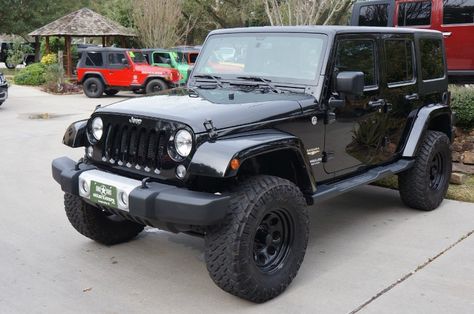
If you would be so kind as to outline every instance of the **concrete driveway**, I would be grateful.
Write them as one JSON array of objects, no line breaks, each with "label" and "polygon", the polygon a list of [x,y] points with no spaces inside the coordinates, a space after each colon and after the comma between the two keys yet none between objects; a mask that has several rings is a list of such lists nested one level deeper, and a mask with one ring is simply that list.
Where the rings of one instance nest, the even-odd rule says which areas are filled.
[{"label": "concrete driveway", "polygon": [[[50,164],[53,158],[64,155],[80,158],[83,149],[69,149],[61,144],[62,135],[70,122],[87,117],[96,105],[110,103],[127,97],[123,96],[91,100],[82,95],[52,96],[33,88],[13,86],[10,91],[10,97],[0,110],[0,313],[310,313],[474,313],[474,204],[446,200],[438,210],[428,213],[411,210],[402,205],[397,192],[375,187],[364,187],[311,208],[312,221],[309,245],[304,263],[296,279],[283,295],[265,304],[257,305],[235,298],[216,287],[208,276],[203,257],[203,240],[185,235],[176,235],[149,228],[131,243],[108,247],[99,245],[78,234],[69,224],[63,210],[61,190],[51,177]],[[30,119],[36,113],[50,113],[50,119]]]}]

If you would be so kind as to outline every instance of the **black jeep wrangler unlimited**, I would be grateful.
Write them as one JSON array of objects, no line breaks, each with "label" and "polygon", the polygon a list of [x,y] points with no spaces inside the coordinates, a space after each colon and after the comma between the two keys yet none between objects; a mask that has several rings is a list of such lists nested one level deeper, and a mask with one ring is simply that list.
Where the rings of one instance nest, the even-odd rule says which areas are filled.
[{"label": "black jeep wrangler unlimited", "polygon": [[232,294],[256,302],[264,302],[282,293],[296,275],[305,254],[309,230],[308,206],[392,174],[398,174],[401,198],[408,207],[428,211],[436,209],[446,195],[451,169],[450,141],[452,129],[443,38],[440,32],[408,29],[347,27],[265,27],[213,31],[208,36],[186,88],[177,88],[155,96],[127,100],[96,109],[89,119],[73,123],[66,132],[63,141],[69,147],[85,147],[85,157],[78,162],[65,157],[54,160],[52,166],[53,176],[65,193],[65,209],[71,224],[83,235],[108,246],[132,239],[147,225],[175,232],[183,232],[203,236],[205,240],[205,259],[210,276],[219,287]]}]

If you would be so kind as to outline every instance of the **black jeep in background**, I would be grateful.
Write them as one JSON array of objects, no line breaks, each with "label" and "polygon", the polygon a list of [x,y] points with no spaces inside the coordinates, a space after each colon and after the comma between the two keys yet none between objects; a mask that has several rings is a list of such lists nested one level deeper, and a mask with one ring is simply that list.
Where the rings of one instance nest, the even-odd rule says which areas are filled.
[{"label": "black jeep in background", "polygon": [[[4,62],[6,67],[9,69],[15,69],[17,65],[11,63],[7,61],[8,57],[8,50],[12,49],[13,42],[0,42],[0,62]],[[26,65],[30,65],[28,64],[34,63],[35,57],[34,53],[25,53],[23,59],[23,63]],[[34,51],[34,47],[33,44],[29,43],[24,43],[24,45],[30,46]]]},{"label": "black jeep in background", "polygon": [[210,276],[219,287],[232,294],[256,302],[264,302],[282,293],[295,277],[305,254],[309,230],[308,206],[393,174],[398,174],[400,196],[406,206],[429,212],[440,205],[446,193],[451,170],[450,146],[452,127],[443,37],[440,32],[409,29],[351,27],[264,27],[212,31],[208,36],[186,88],[176,88],[156,96],[132,99],[96,109],[89,119],[73,123],[64,134],[64,145],[85,148],[84,158],[77,162],[65,157],[54,160],[52,166],[53,176],[65,193],[65,209],[70,222],[83,235],[103,244],[110,245],[130,240],[140,233],[145,225],[202,236],[205,240],[205,259]]}]

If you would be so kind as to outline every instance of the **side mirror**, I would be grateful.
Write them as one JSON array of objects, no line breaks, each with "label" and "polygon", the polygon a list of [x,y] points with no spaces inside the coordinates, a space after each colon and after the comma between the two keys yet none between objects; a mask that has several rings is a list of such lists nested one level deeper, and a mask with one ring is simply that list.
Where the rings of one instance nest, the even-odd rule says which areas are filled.
[{"label": "side mirror", "polygon": [[341,72],[337,74],[336,83],[336,91],[344,94],[357,95],[363,95],[364,85],[364,72],[346,71],[345,72]]}]

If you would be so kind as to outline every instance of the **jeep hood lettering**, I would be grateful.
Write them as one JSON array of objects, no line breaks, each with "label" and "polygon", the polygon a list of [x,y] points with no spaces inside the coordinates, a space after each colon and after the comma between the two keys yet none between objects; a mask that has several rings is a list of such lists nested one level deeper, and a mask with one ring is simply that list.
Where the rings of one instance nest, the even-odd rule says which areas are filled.
[{"label": "jeep hood lettering", "polygon": [[274,120],[289,118],[302,113],[302,104],[314,103],[316,98],[307,94],[284,94],[253,92],[246,92],[234,90],[220,89],[199,90],[199,95],[194,91],[182,88],[178,88],[165,92],[161,95],[145,97],[139,97],[119,102],[97,109],[96,113],[106,113],[145,117],[170,120],[180,122],[188,125],[197,133],[205,132],[206,130],[203,124],[206,120],[212,120],[214,126],[217,130],[257,123],[263,123]]}]

